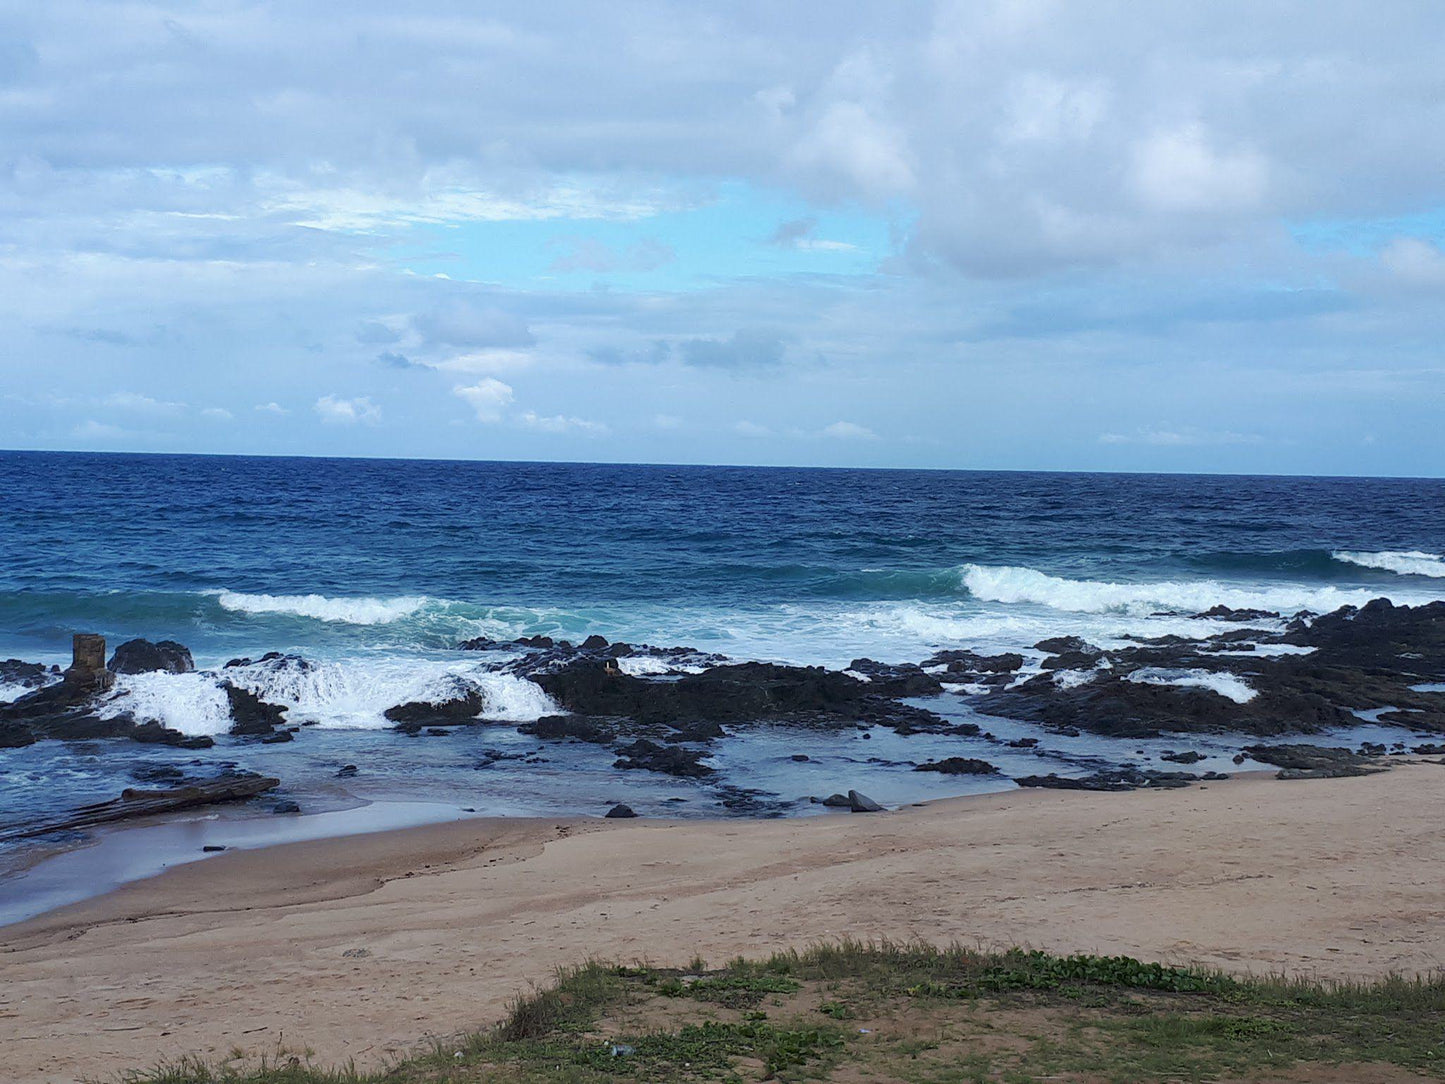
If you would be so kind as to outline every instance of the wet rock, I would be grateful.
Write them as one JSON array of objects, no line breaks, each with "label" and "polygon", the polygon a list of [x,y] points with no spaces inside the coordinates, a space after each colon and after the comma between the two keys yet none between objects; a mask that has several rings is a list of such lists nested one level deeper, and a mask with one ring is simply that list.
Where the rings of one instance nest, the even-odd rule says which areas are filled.
[{"label": "wet rock", "polygon": [[635,818],[639,815],[628,805],[619,803],[610,808],[604,815],[604,819],[631,819]]},{"label": "wet rock", "polygon": [[396,729],[404,732],[415,733],[427,727],[459,726],[469,723],[484,709],[485,701],[481,691],[464,683],[459,682],[454,685],[456,695],[432,701],[414,701],[394,706],[385,710],[383,716],[396,725]]},{"label": "wet rock", "polygon": [[227,849],[225,845],[211,844],[203,845],[202,849],[203,853],[217,853],[225,851]]},{"label": "wet rock", "polygon": [[550,637],[542,635],[527,637],[519,637],[513,641],[515,645],[519,646],[542,649],[551,648],[555,646],[555,641]]},{"label": "wet rock", "polygon": [[949,775],[984,775],[999,774],[998,768],[984,760],[960,757],[950,757],[940,760],[919,765],[913,770],[935,772]]},{"label": "wet rock", "polygon": [[1185,787],[1201,780],[1201,776],[1191,773],[1147,770],[1127,767],[1103,770],[1079,777],[1062,777],[1054,773],[1021,777],[1014,779],[1019,787],[1092,791],[1126,791],[1145,788],[1175,789]]},{"label": "wet rock", "polygon": [[617,734],[615,729],[586,716],[572,715],[554,715],[542,717],[532,723],[523,724],[517,727],[520,733],[530,734],[546,740],[557,740],[572,739],[588,743],[609,744],[616,740]]},{"label": "wet rock", "polygon": [[270,811],[274,814],[299,814],[301,811],[299,804],[293,800],[283,800],[275,804]]},{"label": "wet rock", "polygon": [[1164,761],[1183,764],[1194,764],[1206,758],[1203,754],[1190,750],[1176,752],[1168,751],[1162,754],[1160,759]]},{"label": "wet rock", "polygon": [[1417,755],[1445,755],[1445,744],[1430,743],[1414,746],[1411,751]]},{"label": "wet rock", "polygon": [[810,761],[811,759],[809,755],[805,754],[794,754],[789,758],[794,762],[801,763]]},{"label": "wet rock", "polygon": [[195,671],[194,663],[189,649],[174,640],[164,640],[153,643],[144,639],[133,639],[118,645],[108,664],[108,670],[118,674],[135,674],[160,671],[179,674]]},{"label": "wet rock", "polygon": [[53,682],[59,678],[58,668],[13,658],[0,661],[0,684],[19,686],[24,688],[35,689]]},{"label": "wet rock", "polygon": [[1013,748],[1036,748],[1039,744],[1039,739],[1032,737],[1025,737],[1007,741],[1006,746]]},{"label": "wet rock", "polygon": [[336,777],[341,778],[351,778],[357,775],[359,770],[357,766],[353,764],[346,764],[336,772]]},{"label": "wet rock", "polygon": [[849,808],[851,804],[847,795],[843,794],[835,793],[821,800],[820,804],[832,808]]},{"label": "wet rock", "polygon": [[592,651],[603,650],[609,646],[609,642],[602,635],[593,634],[584,639],[580,645],[581,650]]},{"label": "wet rock", "polygon": [[27,746],[36,742],[37,738],[34,732],[26,724],[19,722],[0,721],[0,749],[17,748]]},{"label": "wet rock", "polygon": [[485,636],[480,636],[459,642],[456,647],[460,650],[477,651],[489,650],[505,646],[502,642]]},{"label": "wet rock", "polygon": [[860,658],[852,661],[847,668],[849,672],[861,675],[866,678],[870,693],[891,698],[932,696],[941,692],[942,688],[938,678],[925,672],[920,666],[912,664],[886,664],[867,658]]},{"label": "wet rock", "polygon": [[228,700],[232,722],[230,734],[240,736],[271,736],[276,729],[285,725],[286,707],[265,702],[248,690],[227,681],[222,686]]},{"label": "wet rock", "polygon": [[260,744],[279,744],[294,741],[294,734],[288,729],[281,729],[265,735],[260,738]]},{"label": "wet rock", "polygon": [[1372,757],[1364,756],[1342,747],[1327,747],[1305,744],[1289,744],[1272,746],[1255,745],[1243,747],[1242,752],[1251,759],[1278,767],[1277,779],[1335,778],[1365,775],[1386,768]]},{"label": "wet rock", "polygon": [[1282,615],[1276,612],[1258,609],[1242,608],[1232,609],[1221,604],[1215,606],[1208,610],[1191,615],[1197,619],[1217,619],[1235,622],[1258,621],[1277,619]]},{"label": "wet rock", "polygon": [[1016,653],[1005,653],[989,656],[966,650],[955,650],[951,649],[936,653],[921,664],[925,667],[945,666],[950,674],[1007,674],[1022,668],[1025,661],[1023,655]]},{"label": "wet rock", "polygon": [[884,807],[870,798],[856,790],[849,790],[848,794],[849,808],[854,813],[867,813],[884,811]]},{"label": "wet rock", "polygon": [[700,762],[705,753],[673,746],[667,746],[645,739],[639,739],[629,744],[618,748],[619,759],[614,762],[614,768],[650,770],[680,777],[704,778],[715,774],[715,769]]}]

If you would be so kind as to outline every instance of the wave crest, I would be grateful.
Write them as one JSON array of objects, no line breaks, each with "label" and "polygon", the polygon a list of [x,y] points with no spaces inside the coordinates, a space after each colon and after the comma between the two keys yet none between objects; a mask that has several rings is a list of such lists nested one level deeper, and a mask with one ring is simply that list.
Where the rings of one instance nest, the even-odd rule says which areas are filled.
[{"label": "wave crest", "polygon": [[1135,583],[1067,579],[1022,566],[986,566],[969,564],[961,567],[964,585],[977,600],[1010,604],[1036,604],[1059,610],[1086,613],[1119,613],[1142,617],[1160,611],[1200,613],[1219,605],[1234,609],[1260,609],[1289,614],[1304,610],[1327,612],[1346,605],[1361,606],[1382,593],[1377,590],[1291,584],[1236,586],[1212,580]]},{"label": "wave crest", "polygon": [[216,599],[222,608],[236,612],[251,614],[287,614],[325,621],[364,625],[386,624],[413,615],[429,600],[421,595],[392,598],[359,597],[355,598],[333,598],[317,594],[294,595],[249,594],[223,590]]},{"label": "wave crest", "polygon": [[1445,555],[1418,551],[1336,551],[1331,554],[1337,560],[1367,568],[1383,570],[1402,575],[1413,575],[1434,578],[1445,578]]}]

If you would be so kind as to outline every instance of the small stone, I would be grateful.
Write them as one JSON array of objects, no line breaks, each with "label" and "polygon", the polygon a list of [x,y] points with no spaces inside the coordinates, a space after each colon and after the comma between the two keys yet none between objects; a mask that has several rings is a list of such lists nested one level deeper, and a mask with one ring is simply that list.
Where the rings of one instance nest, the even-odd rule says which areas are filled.
[{"label": "small stone", "polygon": [[271,808],[274,814],[296,814],[301,812],[300,806],[296,801],[285,800],[279,802]]},{"label": "small stone", "polygon": [[347,778],[356,776],[359,770],[357,766],[353,764],[347,764],[337,771],[336,776],[339,778]]},{"label": "small stone", "polygon": [[362,958],[369,957],[371,954],[369,950],[365,948],[353,948],[345,950],[342,954],[342,958]]},{"label": "small stone", "polygon": [[213,853],[225,851],[228,848],[224,845],[209,844],[211,845],[203,845],[202,850],[206,853]]}]

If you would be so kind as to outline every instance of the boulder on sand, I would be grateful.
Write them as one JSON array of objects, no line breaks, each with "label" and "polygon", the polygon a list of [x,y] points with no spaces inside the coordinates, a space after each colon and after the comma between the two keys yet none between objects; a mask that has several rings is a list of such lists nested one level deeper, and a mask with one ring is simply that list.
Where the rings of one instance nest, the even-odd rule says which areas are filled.
[{"label": "boulder on sand", "polygon": [[884,807],[856,790],[848,791],[849,807],[852,812],[879,812],[884,811]]}]

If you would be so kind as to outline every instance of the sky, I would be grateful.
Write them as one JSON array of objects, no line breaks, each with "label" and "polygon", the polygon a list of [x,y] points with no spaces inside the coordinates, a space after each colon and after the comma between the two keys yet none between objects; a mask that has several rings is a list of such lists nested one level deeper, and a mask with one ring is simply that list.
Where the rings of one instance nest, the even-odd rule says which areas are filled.
[{"label": "sky", "polygon": [[846,466],[1409,475],[1445,475],[1445,7],[1432,0],[1128,3],[1118,0],[583,2],[0,0],[0,448]]}]

